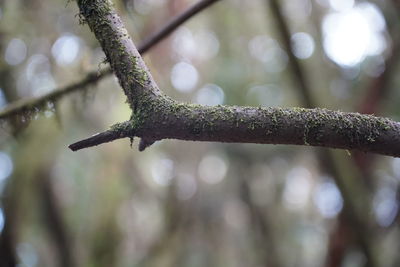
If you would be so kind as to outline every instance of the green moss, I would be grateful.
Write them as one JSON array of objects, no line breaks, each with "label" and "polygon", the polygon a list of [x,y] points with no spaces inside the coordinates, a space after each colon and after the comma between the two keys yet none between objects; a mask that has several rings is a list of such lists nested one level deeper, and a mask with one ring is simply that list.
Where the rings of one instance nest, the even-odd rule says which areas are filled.
[{"label": "green moss", "polygon": [[[125,64],[124,67],[126,74],[128,78],[131,78],[131,82],[135,82],[143,87],[145,87],[149,82],[149,76],[147,73],[147,71],[142,68],[138,62],[138,58],[132,55],[125,55],[129,57],[130,62],[130,66]],[[120,44],[120,52],[125,54],[126,53],[124,48]]]},{"label": "green moss", "polygon": [[81,25],[87,23],[87,20],[91,18],[95,18],[99,22],[106,22],[104,18],[105,18],[106,15],[110,14],[111,11],[113,6],[112,2],[108,0],[77,0],[78,5],[80,9],[79,17]]}]

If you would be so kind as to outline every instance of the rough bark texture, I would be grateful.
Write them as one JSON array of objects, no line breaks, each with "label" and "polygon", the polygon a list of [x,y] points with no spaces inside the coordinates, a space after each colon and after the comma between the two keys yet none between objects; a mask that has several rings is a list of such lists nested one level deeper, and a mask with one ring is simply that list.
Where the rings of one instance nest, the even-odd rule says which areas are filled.
[{"label": "rough bark texture", "polygon": [[[140,56],[115,10],[110,0],[79,0],[78,4],[82,21],[87,23],[98,39],[116,76],[126,95],[132,111],[132,116],[129,122],[115,125],[111,130],[104,133],[107,137],[106,142],[119,138],[136,136],[149,140],[158,140],[168,138],[197,141],[240,142],[249,143],[307,145],[359,150],[394,156],[400,156],[400,124],[388,119],[354,113],[335,112],[324,109],[309,109],[295,108],[291,109],[224,106],[210,107],[177,102],[162,94]],[[71,145],[71,149],[75,150],[103,143],[97,138],[105,136],[100,134]]]}]

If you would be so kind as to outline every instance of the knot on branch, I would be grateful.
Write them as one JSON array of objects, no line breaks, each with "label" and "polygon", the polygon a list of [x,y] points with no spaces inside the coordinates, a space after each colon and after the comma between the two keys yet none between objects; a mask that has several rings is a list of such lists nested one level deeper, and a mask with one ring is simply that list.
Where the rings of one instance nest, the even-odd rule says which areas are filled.
[{"label": "knot on branch", "polygon": [[138,150],[142,152],[143,151],[148,147],[155,143],[156,140],[144,138],[141,138],[139,145]]}]

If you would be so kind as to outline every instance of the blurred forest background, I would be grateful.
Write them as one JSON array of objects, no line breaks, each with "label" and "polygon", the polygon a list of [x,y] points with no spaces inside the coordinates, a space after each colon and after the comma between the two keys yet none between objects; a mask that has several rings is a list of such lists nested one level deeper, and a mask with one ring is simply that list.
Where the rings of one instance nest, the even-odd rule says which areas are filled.
[{"label": "blurred forest background", "polygon": [[[130,111],[122,91],[113,75],[27,114],[0,119],[0,266],[150,266],[224,266],[317,267],[400,266],[399,202],[400,198],[400,159],[340,150],[324,150],[309,147],[189,142],[166,140],[158,142],[143,152],[137,152],[137,139],[131,149],[127,139],[72,153],[67,147],[71,143],[106,129],[111,125],[129,119]],[[400,80],[398,64],[400,48],[400,2],[392,0],[359,1],[351,0],[221,0],[192,18],[146,54],[145,60],[161,89],[176,100],[212,105],[222,104],[235,105],[292,107],[322,107],[337,110],[373,113],[400,121]],[[79,26],[77,3],[64,0],[0,0],[0,109],[19,99],[37,97],[81,79],[90,71],[105,71],[104,54],[87,26]],[[172,18],[196,2],[188,0],[113,0],[136,44],[158,30]]]}]

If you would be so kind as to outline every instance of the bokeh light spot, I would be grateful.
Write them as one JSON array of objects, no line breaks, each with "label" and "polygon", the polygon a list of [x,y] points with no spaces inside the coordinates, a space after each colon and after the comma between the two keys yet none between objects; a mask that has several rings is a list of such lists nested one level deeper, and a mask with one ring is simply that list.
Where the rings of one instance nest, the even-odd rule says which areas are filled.
[{"label": "bokeh light spot", "polygon": [[4,228],[5,222],[5,218],[4,213],[2,208],[0,208],[0,234]]},{"label": "bokeh light spot", "polygon": [[13,163],[11,159],[8,154],[4,153],[5,152],[0,152],[0,182],[10,176],[13,170]]},{"label": "bokeh light spot", "polygon": [[316,206],[321,215],[326,218],[332,218],[336,216],[342,209],[343,205],[343,200],[341,196],[340,192],[337,187],[336,184],[329,179],[328,181],[324,182],[317,186],[316,190],[315,190],[313,199]]},{"label": "bokeh light spot", "polygon": [[375,217],[379,225],[383,227],[387,227],[392,223],[395,218],[399,208],[399,204],[396,198],[396,194],[395,187],[384,186],[378,190],[373,200],[373,205]]},{"label": "bokeh light spot", "polygon": [[224,102],[224,91],[218,86],[214,84],[207,84],[198,91],[196,95],[196,102],[203,105],[213,106],[221,104]]},{"label": "bokeh light spot", "polygon": [[218,54],[220,45],[219,41],[216,35],[213,31],[207,30],[201,30],[196,32],[192,32],[191,30],[186,27],[181,27],[174,33],[173,38],[172,45],[174,53],[174,58],[177,57],[187,61],[194,60],[201,60],[203,61],[208,60],[214,57]]},{"label": "bokeh light spot", "polygon": [[171,80],[172,84],[176,90],[187,93],[192,91],[196,85],[198,81],[198,73],[196,68],[192,65],[188,63],[184,62],[179,62],[173,66],[171,73]]},{"label": "bokeh light spot", "polygon": [[392,169],[395,176],[399,181],[400,179],[400,158],[393,158],[392,161]]},{"label": "bokeh light spot", "polygon": [[51,50],[52,54],[56,61],[59,66],[65,66],[74,63],[78,58],[80,50],[80,40],[77,36],[67,33],[58,38],[54,44],[53,45]]},{"label": "bokeh light spot", "polygon": [[274,73],[283,71],[286,67],[288,59],[286,52],[282,50],[276,40],[264,35],[256,36],[249,41],[248,46],[249,52],[252,57],[261,62],[264,63],[264,68],[267,72]]},{"label": "bokeh light spot", "polygon": [[51,73],[51,66],[48,57],[42,54],[35,54],[30,57],[27,64],[26,71],[26,78],[30,87],[21,86],[23,87],[18,87],[19,94],[23,96],[29,94],[33,94],[34,96],[38,96],[43,94],[49,92],[55,88],[56,84],[54,79]]},{"label": "bokeh light spot", "polygon": [[12,39],[9,43],[6,49],[5,54],[5,61],[10,65],[17,65],[23,62],[25,59],[27,55],[27,47],[25,43],[25,42],[20,39]]},{"label": "bokeh light spot", "polygon": [[7,103],[6,98],[2,89],[1,87],[0,90],[0,108],[4,107]]},{"label": "bokeh light spot", "polygon": [[171,159],[165,158],[158,158],[152,163],[151,170],[152,177],[155,183],[162,186],[166,186],[169,185],[174,174],[174,163]]},{"label": "bokeh light spot", "polygon": [[300,32],[292,35],[291,40],[293,44],[293,52],[296,57],[300,59],[306,59],[312,56],[313,52],[314,52],[315,46],[314,40],[311,35],[307,34],[309,33]]},{"label": "bokeh light spot", "polygon": [[206,155],[201,161],[198,168],[198,173],[200,178],[205,182],[209,184],[216,184],[222,181],[224,178],[227,172],[228,168],[227,164],[224,159],[218,156],[214,155]]},{"label": "bokeh light spot", "polygon": [[194,39],[195,39],[196,49],[196,53],[195,54],[198,59],[203,60],[208,60],[212,58],[218,54],[220,44],[214,32],[210,31],[203,30],[195,34]]},{"label": "bokeh light spot", "polygon": [[37,253],[35,249],[31,244],[27,243],[21,243],[17,245],[17,247],[16,251],[19,258],[22,263],[21,265],[24,266],[28,267],[32,267],[36,266],[38,261],[38,257]]},{"label": "bokeh light spot", "polygon": [[178,187],[177,194],[178,199],[183,200],[187,200],[191,198],[196,193],[197,189],[197,183],[195,178],[190,174],[183,174],[178,176],[178,180],[177,187]]},{"label": "bokeh light spot", "polygon": [[385,29],[385,23],[382,15],[380,11],[375,5],[366,2],[353,7],[344,11],[332,13],[325,16],[322,26],[324,38],[323,42],[323,46],[329,58],[338,64],[347,67],[355,66],[364,60],[368,56],[378,55],[382,53],[387,46],[383,33]]},{"label": "bokeh light spot", "polygon": [[350,9],[354,6],[354,0],[329,0],[329,3],[330,7],[336,11],[344,11]]},{"label": "bokeh light spot", "polygon": [[309,198],[311,190],[311,173],[305,168],[301,167],[297,167],[288,172],[286,178],[285,185],[283,195],[284,203],[287,208],[292,209],[298,209],[303,208],[307,205]]}]

